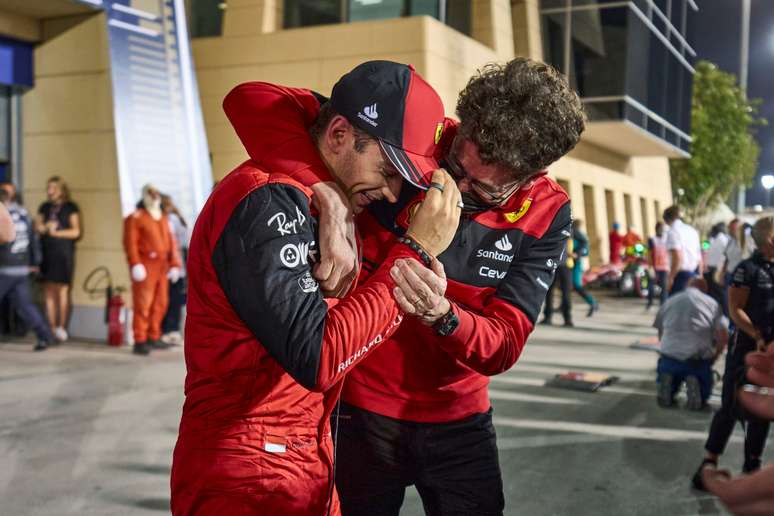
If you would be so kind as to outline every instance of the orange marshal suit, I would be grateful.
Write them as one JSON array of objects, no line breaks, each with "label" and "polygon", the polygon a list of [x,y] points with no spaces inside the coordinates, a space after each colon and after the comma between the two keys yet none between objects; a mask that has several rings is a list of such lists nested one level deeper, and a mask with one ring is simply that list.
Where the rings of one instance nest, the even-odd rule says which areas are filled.
[{"label": "orange marshal suit", "polygon": [[161,324],[168,305],[168,285],[167,274],[172,267],[181,267],[181,262],[176,241],[170,230],[168,218],[164,215],[156,221],[145,208],[139,208],[124,220],[124,246],[130,268],[141,263],[148,273],[144,281],[132,281],[133,312],[133,330],[135,343],[161,339]]}]

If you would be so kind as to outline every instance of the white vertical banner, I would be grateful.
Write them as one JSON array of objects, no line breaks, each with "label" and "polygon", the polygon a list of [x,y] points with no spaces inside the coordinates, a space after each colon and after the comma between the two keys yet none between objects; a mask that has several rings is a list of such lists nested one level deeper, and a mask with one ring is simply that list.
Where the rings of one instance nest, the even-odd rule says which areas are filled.
[{"label": "white vertical banner", "polygon": [[114,110],[114,117],[122,211],[125,216],[134,210],[144,184],[151,183],[164,193],[169,194],[189,222],[193,221],[206,200],[212,185],[211,166],[189,43],[183,0],[106,0],[104,4],[107,14]]}]

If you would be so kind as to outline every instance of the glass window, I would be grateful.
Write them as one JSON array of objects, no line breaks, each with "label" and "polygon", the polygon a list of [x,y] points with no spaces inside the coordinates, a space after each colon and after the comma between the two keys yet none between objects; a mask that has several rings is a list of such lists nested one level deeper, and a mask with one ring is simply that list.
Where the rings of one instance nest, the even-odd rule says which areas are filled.
[{"label": "glass window", "polygon": [[221,7],[223,0],[186,0],[186,5],[188,16],[190,38],[204,37],[222,36],[223,9]]},{"label": "glass window", "polygon": [[472,0],[446,0],[446,24],[459,32],[467,35],[471,35]]},{"label": "glass window", "polygon": [[343,11],[341,0],[285,0],[284,7],[284,27],[289,28],[339,23],[344,22]]},{"label": "glass window", "polygon": [[354,21],[384,19],[395,18],[408,15],[408,1],[400,0],[349,0],[349,21]]},{"label": "glass window", "polygon": [[[685,4],[684,0],[673,0],[672,10],[670,20],[672,25],[676,30],[677,32],[682,34],[682,25],[683,21]],[[675,40],[675,46],[679,48],[679,46]],[[670,38],[674,40],[674,34]]]},{"label": "glass window", "polygon": [[566,7],[567,3],[567,0],[541,0],[540,5],[541,10],[545,9],[549,9],[560,8]]},{"label": "glass window", "polygon": [[565,54],[564,35],[564,29],[566,25],[567,13],[554,13],[542,15],[542,30],[541,30],[543,42],[544,60],[566,75],[564,59]]},{"label": "glass window", "polygon": [[626,103],[623,108],[624,114],[623,118],[644,129],[647,129],[648,120],[646,115],[643,113],[636,107],[628,103]]},{"label": "glass window", "polygon": [[612,101],[608,102],[590,102],[584,103],[584,107],[589,120],[593,121],[614,120],[620,120],[624,118],[625,110],[625,103],[622,101]]},{"label": "glass window", "polygon": [[[416,16],[427,15],[440,20],[440,2],[437,0],[410,0],[410,15]],[[461,3],[470,3],[468,2],[459,2]],[[451,2],[454,3],[459,3],[457,2]]]},{"label": "glass window", "polygon": [[[669,12],[667,8],[668,4],[668,0],[654,0],[655,7],[659,10],[668,18],[669,16]],[[653,18],[657,17],[656,13]]]},{"label": "glass window", "polygon": [[571,31],[572,35],[571,47],[570,82],[582,97],[611,96],[621,96],[625,90],[627,38],[627,19],[628,7],[597,10],[572,11]]}]

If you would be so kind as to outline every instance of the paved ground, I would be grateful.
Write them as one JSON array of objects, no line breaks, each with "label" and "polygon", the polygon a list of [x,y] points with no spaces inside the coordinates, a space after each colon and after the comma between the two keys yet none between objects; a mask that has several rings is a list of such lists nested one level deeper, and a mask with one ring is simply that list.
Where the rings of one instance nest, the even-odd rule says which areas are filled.
[{"label": "paved ground", "polygon": [[[628,348],[636,339],[654,334],[649,325],[653,315],[647,315],[637,300],[604,299],[602,311],[592,319],[585,319],[581,305],[577,307],[575,329],[541,327],[531,339],[521,360],[511,371],[493,379],[491,389],[494,404],[509,515],[662,515],[723,514],[720,505],[710,496],[693,493],[687,485],[699,458],[711,414],[658,409],[653,398],[656,354]],[[157,514],[168,511],[168,475],[182,400],[183,363],[181,350],[158,352],[149,358],[134,357],[126,351],[74,343],[39,354],[31,353],[31,344],[0,343],[0,515],[125,515]],[[596,394],[543,387],[544,380],[566,369],[607,372],[621,377],[621,382]],[[725,461],[737,471],[741,464],[741,432],[737,433]],[[410,490],[402,515],[422,515],[419,497]]]}]

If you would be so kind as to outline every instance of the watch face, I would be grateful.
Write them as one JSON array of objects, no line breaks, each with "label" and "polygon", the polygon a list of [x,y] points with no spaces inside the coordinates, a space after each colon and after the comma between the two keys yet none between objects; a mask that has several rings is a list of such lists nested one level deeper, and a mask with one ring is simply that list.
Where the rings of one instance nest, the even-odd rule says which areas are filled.
[{"label": "watch face", "polygon": [[436,333],[442,336],[447,336],[453,333],[457,327],[459,323],[459,319],[453,311],[451,311],[439,320],[435,327]]}]

